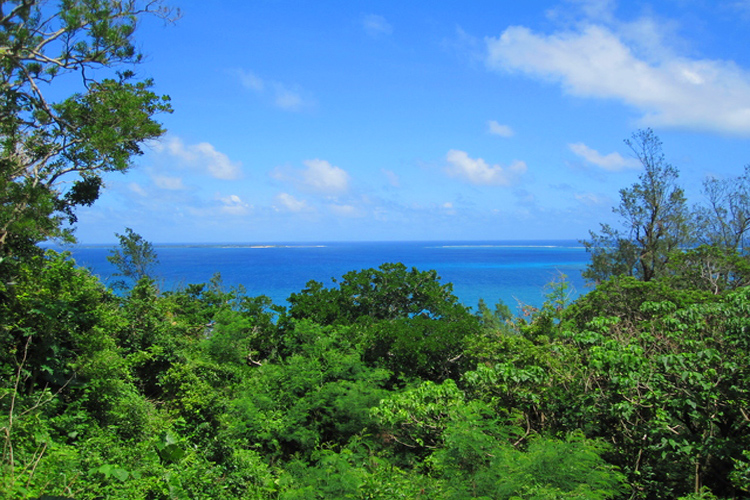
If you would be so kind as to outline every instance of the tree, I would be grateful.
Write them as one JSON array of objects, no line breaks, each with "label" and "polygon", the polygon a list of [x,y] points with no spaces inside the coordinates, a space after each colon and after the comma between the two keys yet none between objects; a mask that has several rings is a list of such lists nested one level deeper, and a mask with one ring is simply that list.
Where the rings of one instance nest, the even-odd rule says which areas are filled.
[{"label": "tree", "polygon": [[744,251],[750,237],[750,165],[746,165],[743,174],[734,178],[719,179],[715,178],[709,178],[704,181],[703,192],[707,199],[707,206],[698,207],[695,212],[695,216],[698,229],[698,240],[707,245],[717,245],[728,250]]},{"label": "tree", "polygon": [[463,355],[465,339],[477,334],[480,328],[479,319],[452,294],[452,284],[442,284],[436,270],[422,271],[415,268],[408,269],[403,263],[385,263],[379,267],[346,273],[338,283],[338,288],[325,288],[321,283],[312,281],[299,293],[293,293],[288,300],[290,304],[288,314],[280,319],[281,328],[291,320],[309,319],[321,325],[358,325],[354,331],[366,347],[364,358],[371,365],[384,367],[398,375],[436,380],[456,377],[467,360]]},{"label": "tree", "polygon": [[293,293],[288,300],[290,304],[289,315],[294,319],[309,318],[320,324],[353,324],[360,318],[366,317],[376,320],[388,320],[418,316],[419,315],[435,319],[462,318],[468,314],[467,308],[460,304],[457,297],[453,295],[452,284],[442,284],[436,270],[422,271],[415,268],[408,269],[403,263],[385,263],[377,269],[373,268],[347,272],[340,281],[334,280],[339,288],[325,288],[321,282],[310,281],[300,293]]},{"label": "tree", "polygon": [[[153,273],[153,268],[158,262],[158,258],[152,244],[136,233],[130,228],[126,228],[126,235],[115,233],[119,240],[119,249],[111,250],[111,255],[106,259],[120,271],[113,276],[120,276],[131,280],[137,282],[144,278],[151,278]],[[120,288],[125,288],[125,281],[121,280],[114,285]]]},{"label": "tree", "polygon": [[[150,14],[167,20],[175,13],[159,0],[61,0],[56,10],[43,0],[15,0],[0,3],[0,167],[0,259],[38,253],[35,243],[51,237],[73,238],[64,222],[75,223],[75,207],[91,204],[98,198],[104,172],[125,172],[129,167],[133,156],[142,154],[141,142],[161,136],[163,129],[153,116],[171,110],[168,96],[158,97],[151,89],[153,83],[150,79],[137,80],[131,66],[141,61],[141,54],[136,50],[133,37],[138,19]],[[77,90],[67,98],[55,101],[51,96],[77,82]]]},{"label": "tree", "polygon": [[647,282],[663,274],[673,251],[690,243],[690,222],[683,190],[677,184],[678,170],[667,162],[662,151],[662,142],[650,128],[633,133],[632,139],[625,141],[645,170],[639,177],[639,182],[628,188],[620,190],[620,204],[612,210],[621,217],[623,231],[601,224],[601,231],[599,235],[592,231],[590,240],[581,242],[592,255],[591,262],[583,274],[589,281],[600,282],[612,276],[623,274],[637,277]]}]

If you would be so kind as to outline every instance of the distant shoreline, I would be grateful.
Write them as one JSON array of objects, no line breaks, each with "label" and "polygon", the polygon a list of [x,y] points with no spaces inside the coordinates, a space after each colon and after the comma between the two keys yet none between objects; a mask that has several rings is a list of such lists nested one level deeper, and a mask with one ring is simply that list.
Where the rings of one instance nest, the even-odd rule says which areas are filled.
[{"label": "distant shoreline", "polygon": [[[321,242],[275,242],[229,243],[224,242],[210,243],[183,242],[179,243],[160,243],[152,242],[153,248],[217,248],[236,249],[323,248],[349,246],[379,246],[402,245],[423,245],[427,248],[462,249],[481,248],[583,248],[579,239],[542,239],[538,240],[506,240],[488,241],[484,240],[472,241],[446,241],[440,240],[416,241],[343,241]],[[45,242],[40,246],[57,250],[95,248],[113,248],[117,246],[118,242],[106,243],[78,243],[70,245],[51,242]]]}]

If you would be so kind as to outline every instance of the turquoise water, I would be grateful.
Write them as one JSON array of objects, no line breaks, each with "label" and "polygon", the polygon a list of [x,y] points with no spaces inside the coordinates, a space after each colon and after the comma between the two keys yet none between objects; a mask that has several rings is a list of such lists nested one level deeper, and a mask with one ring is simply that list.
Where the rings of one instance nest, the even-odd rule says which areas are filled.
[{"label": "turquoise water", "polygon": [[[547,292],[546,285],[564,273],[572,286],[574,296],[586,292],[580,273],[588,262],[588,255],[579,242],[565,241],[451,242],[308,243],[202,245],[154,245],[160,260],[155,273],[162,290],[176,289],[191,283],[205,283],[218,271],[226,286],[244,285],[248,295],[267,295],[276,303],[282,305],[291,293],[300,291],[309,280],[317,280],[329,286],[332,278],[338,278],[349,271],[375,267],[387,262],[398,262],[423,270],[435,269],[444,283],[453,283],[454,292],[465,305],[475,307],[481,297],[491,306],[501,299],[514,310],[520,304],[541,305]],[[115,270],[106,260],[114,246],[82,245],[70,249],[78,264],[89,268],[105,282],[111,282]]]}]

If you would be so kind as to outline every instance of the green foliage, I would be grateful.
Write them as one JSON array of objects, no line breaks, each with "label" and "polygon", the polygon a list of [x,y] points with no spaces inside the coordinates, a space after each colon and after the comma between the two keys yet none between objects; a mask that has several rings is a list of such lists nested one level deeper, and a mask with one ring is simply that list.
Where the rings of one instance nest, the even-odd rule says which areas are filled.
[{"label": "green foliage", "polygon": [[409,269],[401,263],[387,263],[376,269],[368,269],[357,272],[353,271],[344,275],[341,282],[333,281],[338,284],[338,288],[324,288],[320,282],[310,282],[302,292],[292,294],[288,300],[290,304],[289,315],[295,319],[309,318],[320,324],[352,324],[363,318],[374,320],[389,320],[422,316],[438,319],[463,315],[467,311],[452,293],[452,285],[439,283],[439,277],[435,271],[420,271],[415,268]]},{"label": "green foliage", "polygon": [[461,319],[447,320],[433,319],[421,316],[382,321],[356,327],[362,334],[362,341],[365,347],[365,359],[370,365],[383,367],[406,378],[415,377],[428,380],[439,381],[450,378],[457,379],[469,360],[464,357],[465,339],[477,334],[480,328],[476,317],[467,313]]},{"label": "green foliage", "polygon": [[[136,283],[144,279],[153,279],[153,268],[158,262],[158,258],[152,244],[144,239],[130,228],[126,228],[126,234],[123,235],[115,233],[119,240],[119,249],[115,249],[111,251],[111,255],[106,259],[119,270],[112,276],[120,276],[134,283]],[[125,280],[119,280],[112,285],[116,288],[127,288],[127,284]]]},{"label": "green foliage", "polygon": [[701,290],[716,294],[750,285],[750,259],[731,247],[701,245],[699,247],[675,253],[668,266],[669,273],[665,279],[673,286],[677,288],[692,290]]},{"label": "green foliage", "polygon": [[433,499],[440,498],[440,484],[428,477],[396,467],[386,459],[372,453],[359,443],[355,442],[340,451],[322,448],[313,455],[314,463],[310,464],[297,460],[290,463],[279,480],[280,486],[279,498],[287,500],[312,498],[324,500],[333,499],[389,500],[394,499]]},{"label": "green foliage", "polygon": [[496,303],[494,311],[490,310],[484,300],[480,298],[478,303],[476,316],[479,318],[482,331],[491,332],[506,330],[512,321],[513,317],[509,307],[501,300]]},{"label": "green foliage", "polygon": [[[585,330],[572,333],[572,339],[584,350],[587,384],[580,399],[581,406],[600,427],[591,431],[594,435],[608,436],[617,447],[623,469],[644,496],[670,497],[685,494],[701,485],[708,485],[715,493],[734,494],[723,471],[730,470],[734,461],[739,460],[747,435],[741,429],[746,425],[748,372],[743,361],[748,354],[747,329],[747,290],[743,289],[721,299],[703,303],[688,301],[682,292],[646,300],[630,305],[636,312],[620,320],[609,320],[605,317],[592,318]],[[616,304],[621,294],[600,297],[596,300]],[[643,284],[639,290],[654,292],[661,287]]]},{"label": "green foliage", "polygon": [[[37,0],[5,2],[0,57],[0,194],[0,265],[11,265],[7,257],[22,258],[37,253],[35,243],[50,237],[73,237],[64,222],[75,222],[75,207],[93,203],[98,197],[103,172],[127,171],[132,157],[142,154],[140,143],[161,135],[164,129],[152,118],[158,113],[171,111],[168,98],[158,96],[150,90],[153,84],[150,80],[137,81],[129,66],[141,60],[135,46],[134,34],[138,19],[147,13],[166,18],[172,14],[160,2],[79,0],[66,0],[54,9]],[[59,101],[50,100],[59,86],[73,91],[72,95]],[[12,273],[7,267],[0,275]]]},{"label": "green foliage", "polygon": [[366,367],[359,351],[350,341],[350,327],[323,327],[307,321],[300,321],[284,338],[286,356],[275,361],[270,360],[252,369],[252,375],[243,384],[235,404],[236,412],[232,426],[234,432],[254,448],[270,455],[288,457],[296,453],[307,456],[320,444],[342,444],[355,435],[366,430],[371,423],[369,411],[384,395],[382,384],[391,376],[387,371]]},{"label": "green foliage", "polygon": [[457,411],[464,406],[464,394],[451,379],[439,384],[428,381],[422,383],[416,387],[391,395],[371,411],[387,434],[382,435],[385,440],[391,440],[414,453],[423,454],[442,445],[443,433],[449,420],[458,417]]},{"label": "green foliage", "polygon": [[707,204],[696,208],[695,215],[697,230],[697,240],[703,244],[728,250],[743,252],[747,250],[750,227],[750,165],[746,165],[743,174],[734,178],[727,178],[723,179],[709,178],[704,181],[703,192],[707,200]]},{"label": "green foliage", "polygon": [[[0,427],[3,451],[0,467],[0,495],[4,498],[252,498],[263,499],[324,498],[537,499],[560,498],[739,498],[747,494],[750,399],[750,290],[739,284],[744,256],[704,246],[671,258],[681,264],[663,278],[644,281],[628,276],[612,277],[570,305],[567,281],[553,282],[544,306],[515,319],[501,303],[492,311],[481,302],[476,315],[461,306],[435,275],[395,265],[345,275],[340,286],[328,289],[314,283],[293,298],[289,311],[273,305],[267,297],[245,297],[241,289],[225,291],[219,278],[162,295],[147,277],[118,298],[67,257],[53,252],[16,263],[17,280],[0,288],[8,299],[0,302]],[[699,260],[709,258],[733,270],[720,282],[700,281]]]},{"label": "green foliage", "polygon": [[11,292],[10,300],[0,301],[0,315],[3,319],[0,328],[1,354],[4,366],[11,367],[24,364],[25,392],[31,392],[40,387],[49,386],[57,389],[67,384],[73,375],[69,365],[76,357],[83,344],[87,344],[100,337],[97,327],[104,319],[107,313],[106,304],[113,305],[112,297],[97,280],[86,271],[78,268],[68,255],[48,251],[46,255],[32,258],[26,266],[21,267]]},{"label": "green foliage", "polygon": [[270,310],[271,302],[267,297],[258,297],[254,298],[244,298],[240,301],[239,310],[225,309],[218,312],[213,316],[213,323],[206,329],[207,342],[207,349],[215,361],[222,363],[231,363],[237,365],[251,365],[260,366],[265,359],[274,357],[280,349],[282,341],[278,333],[278,329],[274,321],[274,312]]},{"label": "green foliage", "polygon": [[[433,455],[433,462],[438,472],[447,478],[449,494],[445,497],[456,499],[483,498],[506,499],[550,499],[559,498],[590,499],[612,499],[623,490],[623,476],[602,459],[607,447],[600,442],[588,440],[579,434],[571,434],[564,440],[537,437],[532,439],[526,450],[518,449],[504,442],[491,438],[478,429],[462,425],[460,431],[449,429],[446,446]],[[476,442],[482,442],[477,454]],[[473,453],[466,454],[467,444]]]},{"label": "green foliage", "polygon": [[662,143],[650,128],[633,133],[632,139],[625,141],[645,169],[639,177],[639,182],[629,188],[620,190],[620,204],[612,210],[620,216],[624,232],[603,224],[599,235],[591,231],[591,239],[582,242],[593,257],[583,276],[589,280],[598,283],[612,276],[624,274],[648,281],[662,275],[673,251],[691,242],[690,222],[683,191],[676,183],[679,174],[676,168],[667,163],[662,151]]},{"label": "green foliage", "polygon": [[[325,288],[319,283],[311,281],[301,293],[291,295],[288,317],[294,319],[307,318],[324,325],[332,324],[355,325],[353,332],[357,337],[357,343],[365,348],[365,359],[369,365],[385,368],[398,375],[436,380],[457,377],[466,360],[462,359],[465,339],[477,333],[480,327],[479,320],[464,307],[452,293],[452,286],[440,284],[436,271],[409,270],[402,264],[384,264],[378,269],[369,269],[345,274],[338,288]],[[282,328],[286,320],[282,318]]]}]

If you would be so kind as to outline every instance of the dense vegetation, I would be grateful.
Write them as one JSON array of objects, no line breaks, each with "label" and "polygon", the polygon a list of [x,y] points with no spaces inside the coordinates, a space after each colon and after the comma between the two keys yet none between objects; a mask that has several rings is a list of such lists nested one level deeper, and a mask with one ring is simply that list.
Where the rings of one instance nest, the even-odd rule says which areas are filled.
[{"label": "dense vegetation", "polygon": [[[139,142],[162,133],[152,115],[169,110],[166,99],[155,96],[129,72],[117,80],[86,81],[81,93],[54,105],[44,100],[35,81],[50,82],[63,72],[113,68],[122,62],[138,62],[131,40],[136,19],[143,14],[169,15],[157,2],[66,0],[56,17],[41,17],[39,1],[0,2],[2,76],[0,230],[0,489],[1,498],[134,499],[394,499],[726,499],[750,497],[750,263],[746,251],[750,214],[750,170],[734,179],[706,181],[707,204],[690,210],[679,186],[677,170],[665,161],[658,138],[649,130],[637,132],[628,143],[645,168],[637,184],[621,191],[621,229],[604,226],[585,243],[593,258],[585,274],[596,287],[570,304],[565,281],[551,284],[547,302],[539,309],[527,307],[516,317],[501,303],[492,310],[481,302],[475,312],[463,306],[433,271],[410,269],[398,263],[347,273],[330,287],[313,281],[282,305],[221,286],[221,278],[161,293],[154,278],[156,255],[152,246],[128,228],[110,259],[121,271],[116,294],[64,253],[42,252],[38,244],[50,236],[65,236],[76,206],[95,202],[103,170],[126,170]],[[70,36],[45,46],[45,34],[57,30]],[[41,57],[46,47],[63,51],[58,57]],[[79,176],[63,185],[60,177]]]}]

